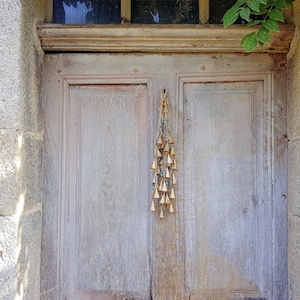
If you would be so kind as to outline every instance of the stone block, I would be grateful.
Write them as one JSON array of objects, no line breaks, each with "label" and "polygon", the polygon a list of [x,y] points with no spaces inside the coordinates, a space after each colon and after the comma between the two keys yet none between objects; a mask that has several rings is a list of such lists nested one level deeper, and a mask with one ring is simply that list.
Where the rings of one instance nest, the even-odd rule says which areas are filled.
[{"label": "stone block", "polygon": [[0,215],[13,215],[17,208],[17,204],[20,200],[24,202],[22,210],[25,211],[31,209],[41,202],[42,194],[42,136],[38,134],[30,134],[19,131],[11,130],[0,130],[0,189],[1,193],[0,200]]},{"label": "stone block", "polygon": [[40,273],[41,217],[41,211],[38,206],[37,209],[27,213],[22,214],[21,211],[17,211],[15,215],[6,217],[0,217],[0,299],[5,300],[14,300],[18,299],[27,300],[36,300],[40,299],[40,278],[39,271]]},{"label": "stone block", "polygon": [[20,129],[34,132],[38,132],[42,130],[42,100],[41,96],[42,82],[42,69],[43,53],[40,49],[37,33],[35,29],[36,23],[43,20],[43,1],[30,0],[23,4],[21,0],[15,1],[2,1],[0,4],[0,23],[1,27],[0,44],[1,55],[0,66],[1,77],[0,78],[0,128],[9,128]]},{"label": "stone block", "polygon": [[0,192],[0,215],[11,215],[15,212],[18,195],[18,188],[17,175],[19,167],[19,162],[20,158],[17,151],[18,149],[18,137],[15,130],[0,130]]},{"label": "stone block", "polygon": [[17,245],[18,227],[18,223],[14,217],[10,216],[11,217],[0,217],[0,288],[0,299],[5,300],[14,300],[17,288]]},{"label": "stone block", "polygon": [[16,299],[29,300],[40,300],[40,265],[41,243],[41,224],[42,220],[41,211],[38,207],[37,209],[23,214],[20,217],[18,229],[18,238],[17,243],[18,255],[17,268],[18,272],[17,277],[17,294]]},{"label": "stone block", "polygon": [[38,134],[31,134],[20,132],[18,134],[18,142],[20,146],[20,170],[18,174],[19,192],[19,197],[22,195],[24,198],[24,211],[30,210],[42,201],[42,140],[42,136]]},{"label": "stone block", "polygon": [[299,215],[300,217],[300,184],[299,186],[300,178],[300,139],[290,141],[288,147],[288,158],[289,156],[288,165],[289,174],[288,189],[288,206],[289,212],[293,215]]}]

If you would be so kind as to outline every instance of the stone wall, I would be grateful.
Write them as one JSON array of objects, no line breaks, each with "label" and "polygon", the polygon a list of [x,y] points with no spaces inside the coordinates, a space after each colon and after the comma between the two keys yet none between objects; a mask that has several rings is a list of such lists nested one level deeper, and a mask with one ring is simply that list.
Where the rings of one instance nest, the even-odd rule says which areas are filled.
[{"label": "stone wall", "polygon": [[42,146],[43,128],[41,90],[42,82],[41,71],[43,56],[36,33],[36,23],[43,21],[43,0],[12,0],[8,1],[0,1],[0,129],[0,300],[26,299],[31,300],[39,299],[39,283],[41,236],[42,163]]}]

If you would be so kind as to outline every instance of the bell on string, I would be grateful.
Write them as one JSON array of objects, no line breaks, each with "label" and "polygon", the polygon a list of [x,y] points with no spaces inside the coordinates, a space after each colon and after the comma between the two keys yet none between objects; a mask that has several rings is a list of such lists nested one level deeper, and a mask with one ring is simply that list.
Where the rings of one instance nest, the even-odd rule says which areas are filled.
[{"label": "bell on string", "polygon": [[161,208],[159,218],[162,219],[164,218],[163,210],[162,206]]},{"label": "bell on string", "polygon": [[175,152],[174,147],[171,147],[170,154],[170,156],[175,156]]},{"label": "bell on string", "polygon": [[152,183],[157,183],[157,176],[156,173],[153,177]]},{"label": "bell on string", "polygon": [[163,192],[167,192],[168,191],[167,188],[166,183],[167,182],[163,181],[162,190]]},{"label": "bell on string", "polygon": [[159,147],[161,147],[163,144],[161,135],[160,135],[157,140],[156,145]]},{"label": "bell on string", "polygon": [[172,179],[172,184],[177,184],[177,181],[174,173],[173,172]]},{"label": "bell on string", "polygon": [[174,157],[173,164],[173,170],[177,170],[177,163]]},{"label": "bell on string", "polygon": [[169,168],[166,168],[165,171],[165,176],[166,178],[170,178],[170,175]]},{"label": "bell on string", "polygon": [[165,197],[166,199],[165,194],[164,192],[161,198],[160,203],[160,204],[164,204],[165,202]]},{"label": "bell on string", "polygon": [[157,187],[155,187],[153,191],[153,198],[155,199],[159,199],[160,198],[159,193]]},{"label": "bell on string", "polygon": [[165,202],[166,204],[170,204],[171,203],[168,193],[165,198]]},{"label": "bell on string", "polygon": [[[167,160],[167,164],[172,164],[173,163],[172,159],[168,153]],[[174,165],[173,168],[174,170]]]},{"label": "bell on string", "polygon": [[175,199],[175,193],[173,188],[172,187],[170,194],[170,199]]},{"label": "bell on string", "polygon": [[168,138],[168,143],[170,144],[174,144],[174,140],[172,136],[170,135]]},{"label": "bell on string", "polygon": [[174,209],[172,203],[171,203],[169,207],[169,211],[170,213],[174,213]]},{"label": "bell on string", "polygon": [[156,157],[160,157],[158,158],[162,157],[162,155],[159,149],[157,147],[156,149]]},{"label": "bell on string", "polygon": [[170,149],[169,144],[167,143],[164,148],[163,151],[164,152],[169,153]]},{"label": "bell on string", "polygon": [[150,169],[154,170],[157,169],[157,161],[158,160],[154,159],[151,165]]},{"label": "bell on string", "polygon": [[154,211],[153,212],[155,211],[155,207],[153,199],[151,203],[150,211]]},{"label": "bell on string", "polygon": [[162,191],[163,185],[163,183],[161,179],[158,189],[160,191]]}]

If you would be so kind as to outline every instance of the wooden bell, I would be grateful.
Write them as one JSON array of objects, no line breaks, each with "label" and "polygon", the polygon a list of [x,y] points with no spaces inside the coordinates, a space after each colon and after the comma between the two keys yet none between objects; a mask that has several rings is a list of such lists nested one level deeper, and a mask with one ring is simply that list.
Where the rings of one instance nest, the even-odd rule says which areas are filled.
[{"label": "wooden bell", "polygon": [[162,219],[164,218],[163,210],[162,206],[161,208],[159,218]]},{"label": "wooden bell", "polygon": [[[167,160],[167,164],[172,164],[173,162],[171,157],[168,153]],[[174,170],[174,165],[173,168]]]},{"label": "wooden bell", "polygon": [[163,182],[161,179],[158,189],[160,191],[162,191],[163,186]]},{"label": "wooden bell", "polygon": [[164,182],[163,180],[162,189],[161,191],[166,192],[168,191],[167,188],[165,180]]},{"label": "wooden bell", "polygon": [[170,154],[170,156],[175,156],[175,152],[174,147],[171,147]]},{"label": "wooden bell", "polygon": [[159,193],[157,187],[155,187],[153,191],[153,198],[155,199],[159,199],[160,198]]},{"label": "wooden bell", "polygon": [[170,168],[166,167],[165,172],[165,178],[170,178],[170,174],[169,169]]},{"label": "wooden bell", "polygon": [[177,181],[174,173],[173,172],[172,179],[172,183],[173,185],[177,184]]},{"label": "wooden bell", "polygon": [[170,135],[168,138],[168,143],[170,144],[174,144],[174,140],[172,136]]},{"label": "wooden bell", "polygon": [[160,134],[157,140],[156,144],[159,148],[163,146],[163,144],[161,135]]},{"label": "wooden bell", "polygon": [[154,211],[153,212],[155,211],[155,207],[153,199],[151,203],[150,211]]},{"label": "wooden bell", "polygon": [[166,196],[165,198],[165,194],[164,192],[161,198],[160,203],[160,204],[164,204],[165,202]]},{"label": "wooden bell", "polygon": [[158,177],[157,179],[157,175],[156,173],[153,177],[152,183],[155,183],[153,184],[157,183]]},{"label": "wooden bell", "polygon": [[166,204],[170,204],[171,203],[168,193],[165,198],[165,202]]},{"label": "wooden bell", "polygon": [[174,157],[173,162],[173,170],[177,170],[177,163]]},{"label": "wooden bell", "polygon": [[162,155],[159,149],[157,147],[156,149],[156,157],[160,158],[161,156],[162,158]]},{"label": "wooden bell", "polygon": [[175,199],[175,193],[173,188],[172,187],[170,194],[170,199]]},{"label": "wooden bell", "polygon": [[163,151],[163,152],[168,153],[169,153],[170,149],[169,144],[167,143],[164,148]]},{"label": "wooden bell", "polygon": [[150,169],[154,170],[157,169],[157,165],[158,167],[157,162],[157,161],[158,160],[154,159],[151,165]]},{"label": "wooden bell", "polygon": [[174,209],[172,203],[169,205],[169,211],[170,213],[174,213]]}]

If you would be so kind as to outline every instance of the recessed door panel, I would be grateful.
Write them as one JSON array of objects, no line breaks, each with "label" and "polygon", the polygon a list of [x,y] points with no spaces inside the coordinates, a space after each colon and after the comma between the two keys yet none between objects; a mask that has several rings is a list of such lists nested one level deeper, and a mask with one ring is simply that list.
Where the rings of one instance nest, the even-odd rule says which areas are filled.
[{"label": "recessed door panel", "polygon": [[[243,297],[271,297],[265,293],[270,274],[264,274],[264,268],[258,267],[262,264],[271,268],[271,261],[272,245],[265,242],[271,237],[271,219],[269,203],[271,173],[263,158],[267,159],[272,141],[266,138],[264,131],[270,130],[271,124],[268,112],[264,111],[264,107],[268,107],[268,103],[264,103],[264,81],[257,82],[215,83],[186,83],[183,90],[184,128],[185,139],[184,148],[185,178],[184,187],[188,213],[186,217],[188,224],[186,238],[190,241],[187,245],[187,273],[188,285],[195,299],[206,299],[207,295],[218,295],[218,299],[225,296],[229,299],[243,299]],[[259,218],[263,218],[265,223],[259,223]]]},{"label": "recessed door panel", "polygon": [[69,240],[69,248],[64,255],[69,261],[65,266],[66,270],[70,270],[71,283],[69,287],[69,298],[74,299],[98,299],[100,294],[138,297],[145,300],[150,293],[150,272],[148,247],[147,220],[148,203],[146,198],[141,196],[148,191],[147,183],[141,175],[147,173],[148,166],[142,154],[147,152],[147,125],[145,121],[147,116],[147,85],[69,85],[69,96],[67,100],[65,137],[66,143],[65,155],[66,171],[65,175],[69,183],[66,196],[67,208],[70,212],[70,216],[65,222],[65,231],[70,233]]}]

